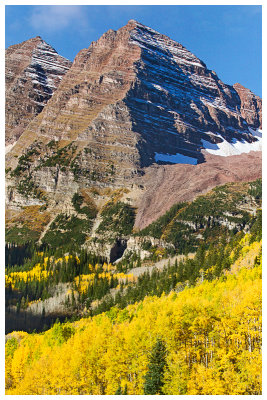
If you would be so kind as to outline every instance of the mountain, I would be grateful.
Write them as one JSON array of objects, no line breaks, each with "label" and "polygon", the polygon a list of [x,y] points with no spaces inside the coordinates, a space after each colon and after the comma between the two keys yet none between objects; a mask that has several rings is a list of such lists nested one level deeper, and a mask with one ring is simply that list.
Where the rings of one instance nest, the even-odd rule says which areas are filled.
[{"label": "mountain", "polygon": [[[127,25],[116,32],[110,30],[88,48],[81,51],[77,56],[59,91],[54,97],[42,115],[27,131],[33,130],[42,136],[58,140],[76,140],[80,149],[89,144],[94,152],[101,156],[101,143],[105,145],[106,159],[114,159],[117,163],[140,167],[147,166],[156,161],[165,161],[163,154],[181,154],[181,160],[190,162],[203,161],[203,156],[200,151],[204,140],[215,144],[225,139],[246,140],[250,143],[256,140],[248,129],[250,127],[255,129],[261,127],[261,100],[237,83],[234,87],[224,84],[213,71],[208,70],[205,64],[180,44],[131,19]],[[35,66],[35,57],[42,60],[38,65],[45,66],[48,47],[39,37],[25,43],[21,48],[35,46],[40,53],[34,55],[32,64],[25,73],[33,79],[36,72],[30,70]],[[12,63],[14,50],[10,48],[8,53]],[[118,151],[118,146],[123,149],[127,157]],[[50,85],[43,85],[43,90],[47,89]],[[53,132],[50,131],[53,120]]]},{"label": "mountain", "polygon": [[9,47],[6,51],[5,75],[6,95],[6,138],[7,150],[11,149],[14,144],[18,139],[28,124],[36,115],[40,113],[57,88],[60,83],[62,78],[71,66],[71,62],[58,54],[55,50],[38,36],[37,37]]},{"label": "mountain", "polygon": [[[11,82],[13,78],[24,74],[27,78],[23,94],[27,99],[18,99],[7,94],[7,141],[11,140],[9,126],[20,131],[20,136],[6,155],[7,188],[6,193],[8,226],[21,226],[24,222],[25,206],[32,216],[38,214],[41,221],[38,227],[40,241],[52,223],[61,214],[78,216],[77,206],[73,201],[74,196],[80,196],[81,204],[94,210],[86,231],[88,235],[95,234],[103,206],[116,198],[134,208],[136,214],[135,229],[143,228],[165,212],[178,201],[191,201],[197,194],[204,193],[222,183],[255,180],[261,176],[261,99],[238,84],[232,86],[224,84],[213,71],[209,70],[204,63],[179,43],[131,19],[126,25],[117,31],[109,30],[100,39],[78,53],[72,65],[61,57],[38,37],[8,49],[7,54],[17,62],[10,62],[7,78],[16,89],[20,86]],[[42,97],[33,97],[42,90]],[[52,93],[51,85],[59,88]],[[47,71],[44,79],[42,69]],[[20,115],[11,114],[11,109]],[[97,213],[99,218],[92,222]]]}]

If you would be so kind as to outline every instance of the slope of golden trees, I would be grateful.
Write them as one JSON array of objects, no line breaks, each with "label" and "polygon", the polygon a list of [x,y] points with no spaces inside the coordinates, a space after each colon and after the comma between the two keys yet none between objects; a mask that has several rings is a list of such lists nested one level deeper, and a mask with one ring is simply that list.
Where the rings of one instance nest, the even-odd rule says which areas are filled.
[{"label": "slope of golden trees", "polygon": [[[144,394],[144,378],[148,369],[149,355],[158,338],[165,342],[167,350],[167,365],[164,376],[163,393],[170,395],[197,394],[214,395],[226,394],[237,395],[261,395],[261,268],[260,243],[256,242],[249,244],[249,238],[243,241],[241,256],[234,264],[234,268],[216,280],[199,282],[196,287],[188,287],[178,294],[174,290],[168,295],[146,297],[142,302],[131,305],[121,311],[115,307],[108,312],[72,323],[56,324],[46,332],[39,334],[14,333],[9,335],[6,345],[6,394],[29,395],[68,395],[85,394],[89,395],[114,394],[118,388],[127,386],[127,394],[134,395]],[[246,262],[242,267],[242,257]]]}]

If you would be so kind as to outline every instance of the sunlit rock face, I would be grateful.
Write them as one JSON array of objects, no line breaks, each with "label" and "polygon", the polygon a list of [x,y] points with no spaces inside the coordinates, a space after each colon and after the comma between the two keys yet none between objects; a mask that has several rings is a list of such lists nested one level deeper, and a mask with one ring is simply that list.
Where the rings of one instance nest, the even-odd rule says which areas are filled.
[{"label": "sunlit rock face", "polygon": [[241,104],[240,110],[242,116],[252,128],[256,129],[258,128],[262,129],[262,101],[260,97],[256,95],[248,89],[244,87],[241,84],[237,83],[233,85],[240,98]]},{"label": "sunlit rock face", "polygon": [[71,62],[58,54],[55,50],[38,36],[34,38],[16,45],[10,46],[6,51],[5,75],[6,91],[6,143],[10,150],[12,145],[19,138],[27,125],[36,115],[40,113],[57,88],[60,83],[62,78],[71,66]]}]

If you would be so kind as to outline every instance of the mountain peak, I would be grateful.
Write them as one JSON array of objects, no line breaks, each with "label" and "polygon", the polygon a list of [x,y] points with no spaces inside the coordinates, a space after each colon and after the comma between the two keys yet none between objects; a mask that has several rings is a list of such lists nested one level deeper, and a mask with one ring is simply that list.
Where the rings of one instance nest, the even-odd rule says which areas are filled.
[{"label": "mountain peak", "polygon": [[[37,43],[41,41],[43,41],[44,43],[44,41],[41,36],[38,35],[34,37],[29,39],[28,40],[29,41]],[[27,41],[27,40],[25,41],[26,43]]]},{"label": "mountain peak", "polygon": [[40,36],[38,35],[34,37],[27,40],[20,44],[26,43],[24,44],[29,43],[31,43],[35,45],[36,46],[40,43],[42,42],[47,44],[49,47],[49,44],[45,42],[45,40]]},{"label": "mountain peak", "polygon": [[138,22],[134,19],[130,19],[127,24],[127,25],[130,24],[138,24]]},{"label": "mountain peak", "polygon": [[18,139],[29,122],[33,117],[39,114],[58,86],[63,76],[68,70],[71,65],[71,62],[58,54],[55,49],[43,40],[40,36],[36,36],[21,43],[10,47],[6,51],[6,63],[5,67],[6,87],[6,98],[7,102],[6,117],[7,124],[6,129],[6,142],[10,145]]}]

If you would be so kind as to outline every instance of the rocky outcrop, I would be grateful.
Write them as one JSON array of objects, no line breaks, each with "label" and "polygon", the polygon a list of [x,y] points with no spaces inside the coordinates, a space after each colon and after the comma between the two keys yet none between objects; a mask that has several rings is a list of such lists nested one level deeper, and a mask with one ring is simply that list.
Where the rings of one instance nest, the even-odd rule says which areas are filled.
[{"label": "rocky outcrop", "polygon": [[244,87],[241,84],[237,83],[233,85],[233,86],[239,96],[241,101],[240,110],[242,116],[250,126],[256,129],[258,128],[262,129],[262,101],[260,97],[256,95],[248,89]]},{"label": "rocky outcrop", "polygon": [[149,242],[152,246],[170,249],[175,247],[170,243],[168,243],[162,239],[158,239],[151,236],[146,236],[142,237],[136,236],[132,236],[128,239],[127,243],[127,247],[123,255],[125,257],[129,256],[131,253],[135,253],[139,256],[141,260],[151,257],[151,252],[148,252],[150,251],[144,249],[144,244]]},{"label": "rocky outcrop", "polygon": [[28,124],[36,115],[40,113],[59,85],[63,76],[71,66],[71,62],[58,54],[55,50],[38,36],[34,38],[16,45],[10,46],[6,51],[5,75],[6,91],[6,143],[10,150],[12,144],[17,141]]}]

